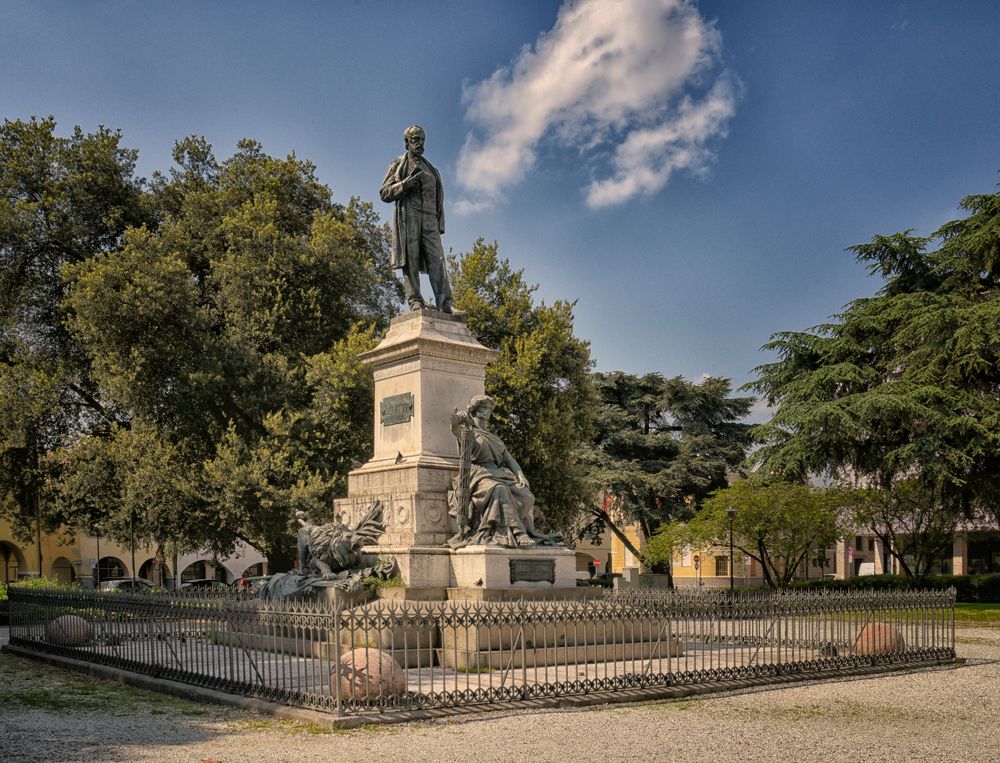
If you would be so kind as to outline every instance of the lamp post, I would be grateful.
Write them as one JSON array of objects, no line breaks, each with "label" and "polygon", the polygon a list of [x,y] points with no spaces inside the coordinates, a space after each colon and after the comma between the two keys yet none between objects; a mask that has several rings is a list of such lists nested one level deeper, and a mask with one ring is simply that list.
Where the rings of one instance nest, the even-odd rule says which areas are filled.
[{"label": "lamp post", "polygon": [[729,527],[729,569],[730,584],[729,586],[731,595],[734,590],[734,568],[733,570],[734,554],[733,525],[736,512],[731,505],[726,511]]}]

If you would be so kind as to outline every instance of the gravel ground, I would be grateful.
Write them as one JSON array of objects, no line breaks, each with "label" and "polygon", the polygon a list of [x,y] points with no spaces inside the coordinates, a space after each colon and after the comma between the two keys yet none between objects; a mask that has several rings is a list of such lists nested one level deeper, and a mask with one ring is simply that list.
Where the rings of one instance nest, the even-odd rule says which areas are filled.
[{"label": "gravel ground", "polygon": [[[3,662],[15,671],[0,672],[0,761],[180,761],[234,763],[256,761],[427,760],[475,761],[542,760],[650,761],[654,760],[833,761],[1000,760],[1000,627],[959,628],[957,651],[969,661],[965,666],[874,678],[837,681],[722,696],[578,710],[503,714],[334,732],[217,707],[197,705],[46,668],[46,679],[69,700],[54,706],[42,696],[36,704],[4,701],[3,688],[26,670],[22,661],[6,654]],[[103,710],[76,709],[73,689],[83,683],[90,694],[85,704]]]}]

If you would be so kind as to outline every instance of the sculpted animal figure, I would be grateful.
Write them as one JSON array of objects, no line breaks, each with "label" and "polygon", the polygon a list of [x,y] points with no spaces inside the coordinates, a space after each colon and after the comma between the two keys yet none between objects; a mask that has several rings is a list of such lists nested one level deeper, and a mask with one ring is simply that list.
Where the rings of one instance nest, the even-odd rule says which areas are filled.
[{"label": "sculpted animal figure", "polygon": [[353,529],[338,521],[317,526],[309,522],[303,512],[295,512],[300,527],[296,535],[300,568],[287,573],[276,573],[258,590],[257,597],[264,600],[285,600],[305,597],[322,588],[332,587],[351,592],[361,591],[364,578],[372,575],[386,579],[391,575],[394,565],[391,557],[370,567],[363,567],[360,550],[364,546],[374,544],[384,531],[382,502],[376,501],[370,506],[365,515]]},{"label": "sculpted animal figure", "polygon": [[374,543],[385,530],[382,520],[384,505],[379,501],[375,501],[353,530],[342,523],[330,523],[317,526],[308,522],[303,511],[296,512],[296,518],[300,525],[297,535],[298,552],[301,572],[305,574],[316,574],[327,580],[335,579],[341,573],[357,568],[360,561],[360,547]]}]

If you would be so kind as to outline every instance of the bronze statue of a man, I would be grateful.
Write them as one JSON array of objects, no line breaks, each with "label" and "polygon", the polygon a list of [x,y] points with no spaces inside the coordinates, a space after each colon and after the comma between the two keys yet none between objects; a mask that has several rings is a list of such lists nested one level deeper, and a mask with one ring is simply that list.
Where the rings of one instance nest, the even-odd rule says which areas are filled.
[{"label": "bronze statue of a man", "polygon": [[403,270],[404,295],[411,309],[419,309],[425,307],[420,288],[420,272],[426,272],[429,276],[437,308],[446,313],[452,313],[451,290],[447,275],[441,236],[444,232],[443,188],[439,172],[423,157],[425,132],[418,124],[404,130],[406,153],[396,158],[389,166],[380,189],[382,202],[395,203],[392,249],[392,267]]}]

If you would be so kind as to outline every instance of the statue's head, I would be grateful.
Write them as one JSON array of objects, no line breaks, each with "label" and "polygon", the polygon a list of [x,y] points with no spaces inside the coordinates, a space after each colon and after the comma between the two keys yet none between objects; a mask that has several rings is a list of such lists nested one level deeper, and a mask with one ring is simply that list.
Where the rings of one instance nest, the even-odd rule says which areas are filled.
[{"label": "statue's head", "polygon": [[416,124],[407,128],[404,132],[404,141],[407,151],[419,156],[423,153],[425,140],[425,133],[422,127]]},{"label": "statue's head", "polygon": [[476,395],[470,399],[467,409],[467,413],[474,418],[481,418],[485,420],[489,419],[495,406],[495,400],[487,395]]}]

